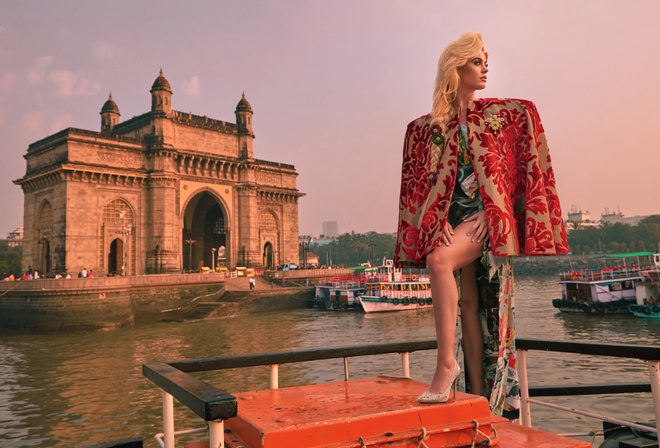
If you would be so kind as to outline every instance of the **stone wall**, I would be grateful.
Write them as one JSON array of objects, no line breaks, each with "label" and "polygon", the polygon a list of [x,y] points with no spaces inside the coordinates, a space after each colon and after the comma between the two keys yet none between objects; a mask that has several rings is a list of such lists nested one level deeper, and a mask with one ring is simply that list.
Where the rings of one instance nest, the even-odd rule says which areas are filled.
[{"label": "stone wall", "polygon": [[201,274],[177,274],[128,277],[105,277],[99,278],[43,280],[0,283],[0,328],[37,332],[58,331],[80,331],[113,328],[132,325],[137,322],[163,319],[173,312],[185,312],[201,300],[214,301],[225,291],[221,277]]}]

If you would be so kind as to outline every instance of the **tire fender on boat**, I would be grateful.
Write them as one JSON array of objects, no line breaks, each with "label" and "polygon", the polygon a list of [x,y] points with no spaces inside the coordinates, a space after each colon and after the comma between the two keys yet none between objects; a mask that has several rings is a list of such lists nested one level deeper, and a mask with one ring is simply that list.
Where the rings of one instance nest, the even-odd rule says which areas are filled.
[{"label": "tire fender on boat", "polygon": [[403,305],[406,306],[410,304],[410,300],[408,298],[404,298],[402,301]]},{"label": "tire fender on boat", "polygon": [[643,311],[644,314],[649,315],[651,312],[651,308],[647,305],[648,306],[644,306],[642,311]]},{"label": "tire fender on boat", "polygon": [[394,305],[398,305],[400,302],[398,298],[394,298],[392,301],[392,302]]},{"label": "tire fender on boat", "polygon": [[660,307],[656,306],[658,305],[653,305],[652,308],[651,308],[654,313],[656,313],[660,312]]},{"label": "tire fender on boat", "polygon": [[426,304],[429,305],[433,304],[432,303],[432,298],[427,298],[426,300]]}]

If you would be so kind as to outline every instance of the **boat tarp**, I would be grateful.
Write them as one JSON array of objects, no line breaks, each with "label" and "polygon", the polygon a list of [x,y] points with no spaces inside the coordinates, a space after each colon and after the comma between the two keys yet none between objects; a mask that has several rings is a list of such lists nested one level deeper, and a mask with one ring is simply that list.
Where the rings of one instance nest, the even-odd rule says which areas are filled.
[{"label": "boat tarp", "polygon": [[347,267],[347,269],[353,270],[357,272],[361,272],[365,271],[366,267],[364,266],[354,266],[352,267]]},{"label": "boat tarp", "polygon": [[637,257],[652,256],[655,254],[652,252],[630,252],[632,253],[616,254],[610,254],[605,256],[605,258],[613,259],[614,258],[630,258]]}]

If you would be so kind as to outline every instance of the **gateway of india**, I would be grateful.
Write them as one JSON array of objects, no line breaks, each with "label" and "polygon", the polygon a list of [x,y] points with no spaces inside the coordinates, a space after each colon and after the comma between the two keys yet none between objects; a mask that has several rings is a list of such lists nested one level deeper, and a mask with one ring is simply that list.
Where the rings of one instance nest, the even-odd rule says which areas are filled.
[{"label": "gateway of india", "polygon": [[235,109],[236,124],[172,110],[172,88],[161,71],[151,87],[151,111],[120,123],[120,110],[111,95],[102,107],[100,132],[73,128],[66,129],[29,145],[25,158],[27,162],[26,175],[14,181],[24,192],[24,224],[23,269],[33,268],[42,274],[69,273],[73,276],[84,268],[98,275],[135,275],[174,272],[199,271],[200,267],[226,266],[231,269],[237,266],[272,268],[281,263],[298,262],[298,199],[305,195],[297,190],[297,173],[294,166],[255,158],[253,148],[252,107],[243,94]]}]

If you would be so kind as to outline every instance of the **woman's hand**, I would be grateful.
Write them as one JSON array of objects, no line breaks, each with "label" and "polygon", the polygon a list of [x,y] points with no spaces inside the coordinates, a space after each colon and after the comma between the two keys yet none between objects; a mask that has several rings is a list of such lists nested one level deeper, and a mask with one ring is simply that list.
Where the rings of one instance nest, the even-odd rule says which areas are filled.
[{"label": "woman's hand", "polygon": [[450,222],[446,221],[444,228],[442,232],[442,236],[441,239],[442,243],[448,246],[452,243],[453,243],[452,235],[454,234],[453,227],[448,223]]},{"label": "woman's hand", "polygon": [[465,220],[465,222],[471,222],[472,224],[469,229],[466,235],[469,237],[472,236],[471,241],[474,242],[480,243],[485,240],[487,235],[488,225],[486,217],[486,212],[482,210],[473,215]]}]

